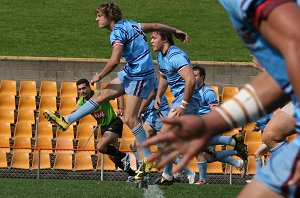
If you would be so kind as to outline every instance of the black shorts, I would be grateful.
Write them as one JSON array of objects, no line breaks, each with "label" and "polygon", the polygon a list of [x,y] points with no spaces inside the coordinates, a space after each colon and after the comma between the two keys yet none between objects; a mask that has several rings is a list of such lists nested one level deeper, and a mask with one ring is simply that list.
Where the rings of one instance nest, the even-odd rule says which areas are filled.
[{"label": "black shorts", "polygon": [[118,134],[119,138],[123,137],[122,136],[123,127],[123,123],[121,119],[118,117],[114,120],[110,123],[110,124],[106,126],[102,126],[101,128],[101,132],[102,136],[106,131],[108,131]]}]

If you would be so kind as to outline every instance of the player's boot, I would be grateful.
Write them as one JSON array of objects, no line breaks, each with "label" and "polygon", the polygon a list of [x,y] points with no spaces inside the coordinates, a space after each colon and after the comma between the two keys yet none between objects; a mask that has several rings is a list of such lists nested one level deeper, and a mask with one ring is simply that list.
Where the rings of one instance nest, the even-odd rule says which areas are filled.
[{"label": "player's boot", "polygon": [[170,186],[171,185],[174,183],[174,178],[173,176],[172,180],[169,180],[162,176],[161,177],[156,183],[158,185]]},{"label": "player's boot", "polygon": [[243,160],[239,160],[239,163],[237,168],[241,173],[241,178],[245,178],[247,169],[247,164],[248,162]]},{"label": "player's boot", "polygon": [[69,128],[70,124],[66,122],[62,116],[58,115],[57,115],[53,112],[49,110],[47,110],[47,109],[43,111],[43,114],[46,119],[50,122],[55,125],[59,128],[61,129],[59,130],[65,131]]},{"label": "player's boot", "polygon": [[234,150],[236,150],[238,154],[236,155],[238,156],[245,161],[248,161],[248,156],[247,145],[245,144],[241,141],[241,137],[237,136],[239,135],[237,134],[233,135],[232,137],[235,141],[236,142],[234,148]]},{"label": "player's boot", "polygon": [[144,159],[142,162],[142,163],[137,171],[137,175],[136,173],[135,178],[137,180],[143,180],[143,179],[150,171],[156,164],[156,161],[148,162],[147,163]]},{"label": "player's boot", "polygon": [[122,162],[124,167],[124,171],[128,171],[130,167],[130,156],[127,152],[125,157],[121,159],[121,163]]}]

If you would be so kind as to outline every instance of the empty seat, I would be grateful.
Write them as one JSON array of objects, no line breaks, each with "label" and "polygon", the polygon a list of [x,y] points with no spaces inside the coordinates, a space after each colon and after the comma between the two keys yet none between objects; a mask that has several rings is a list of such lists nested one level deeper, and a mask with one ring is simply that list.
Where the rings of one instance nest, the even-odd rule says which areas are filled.
[{"label": "empty seat", "polygon": [[232,98],[238,93],[239,89],[238,87],[234,86],[223,86],[222,97],[222,102],[224,102]]},{"label": "empty seat", "polygon": [[216,174],[220,174],[223,173],[222,163],[217,161],[216,162],[208,163],[207,172],[208,173]]},{"label": "empty seat", "polygon": [[56,140],[56,148],[55,146],[56,150],[57,148],[56,153],[64,153],[73,154],[74,152],[73,139],[69,138],[60,138]]},{"label": "empty seat", "polygon": [[41,112],[46,109],[53,111],[57,111],[57,106],[56,97],[54,96],[43,96],[40,98],[39,111]]},{"label": "empty seat", "polygon": [[27,152],[22,151],[24,150],[14,150],[13,154],[12,155],[11,166],[10,166],[11,168],[24,169],[29,169],[29,153]]},{"label": "empty seat", "polygon": [[96,90],[97,88],[97,84],[95,82],[93,86],[90,82],[90,86],[91,90]]},{"label": "empty seat", "polygon": [[35,148],[37,149],[41,149],[41,152],[44,153],[52,153],[52,150],[48,150],[52,148],[52,139],[47,137],[41,137],[37,138],[37,139],[35,143]]},{"label": "empty seat", "polygon": [[43,123],[49,123],[50,125],[50,123],[44,116],[42,111],[39,111],[38,113],[37,122],[38,124]]},{"label": "empty seat", "polygon": [[36,110],[36,100],[34,95],[21,95],[19,99],[18,110],[28,109],[31,110]]},{"label": "empty seat", "polygon": [[256,161],[254,156],[248,156],[248,161],[247,170],[247,174],[256,174]]},{"label": "empty seat", "polygon": [[91,150],[86,152],[90,153],[92,155],[96,154],[95,153],[95,144],[93,139],[87,140],[89,139],[79,139],[78,142],[78,147],[76,148],[86,150]]},{"label": "empty seat", "polygon": [[7,160],[6,151],[5,150],[0,148],[0,168],[8,168]]},{"label": "empty seat", "polygon": [[245,143],[248,144],[251,142],[257,142],[261,143],[262,141],[262,136],[260,132],[254,132],[246,131],[245,138]]},{"label": "empty seat", "polygon": [[41,152],[40,153],[36,151],[36,152],[33,153],[33,157],[32,166],[31,168],[34,169],[49,169],[51,168],[50,157],[49,153]]},{"label": "empty seat", "polygon": [[123,124],[123,129],[122,138],[124,138],[127,142],[131,142],[135,140],[135,137],[132,132],[130,128],[125,124]]},{"label": "empty seat", "polygon": [[175,99],[175,98],[171,91],[169,85],[164,94],[166,97],[169,105],[171,105],[173,100]]},{"label": "empty seat", "polygon": [[39,124],[38,122],[37,128],[37,132],[36,134],[37,138],[43,137],[44,138],[51,138],[52,140],[53,136],[53,132],[52,125],[48,122],[40,122]]},{"label": "empty seat", "polygon": [[17,137],[24,137],[31,138],[32,136],[32,125],[29,123],[22,122],[18,123],[18,121],[15,126],[14,135],[15,139]]},{"label": "empty seat", "polygon": [[79,124],[77,127],[76,139],[88,139],[91,135],[91,139],[94,140],[94,134],[92,134],[94,130],[94,126],[89,124]]},{"label": "empty seat", "polygon": [[15,110],[16,108],[15,97],[14,95],[0,94],[1,99],[0,102],[0,110],[6,109],[11,110]]},{"label": "empty seat", "polygon": [[6,152],[7,153],[11,152],[10,151],[10,142],[9,137],[1,136],[0,137],[0,143],[1,147],[7,147],[5,148],[0,148],[0,150],[2,150]]},{"label": "empty seat", "polygon": [[73,140],[74,138],[74,132],[73,127],[69,127],[66,131],[61,131],[58,127],[56,130],[56,139],[62,138],[66,138],[71,139]]},{"label": "empty seat", "polygon": [[197,164],[197,161],[195,157],[193,158],[188,162],[187,167],[189,167],[191,171],[195,172],[199,172]]},{"label": "empty seat", "polygon": [[[101,170],[103,167],[103,170],[116,170],[116,166],[115,166],[114,162],[109,159],[108,155],[105,155],[100,153],[97,155],[98,157],[96,169],[99,170]],[[102,162],[102,157],[103,159],[103,165]]]},{"label": "empty seat", "polygon": [[76,153],[75,156],[74,170],[93,170],[92,160],[91,156],[89,152],[81,151],[80,151]]},{"label": "empty seat", "polygon": [[0,89],[0,94],[11,95],[16,96],[17,94],[16,81],[14,80],[1,80]]},{"label": "empty seat", "polygon": [[14,149],[12,150],[16,151],[20,151],[30,153],[31,151],[32,150],[28,148],[31,148],[31,138],[25,137],[16,137],[14,140]]},{"label": "empty seat", "polygon": [[62,170],[72,170],[72,154],[68,153],[56,153],[56,155],[53,168],[55,169]]},{"label": "empty seat", "polygon": [[74,97],[61,97],[60,100],[59,110],[60,112],[67,109],[71,111],[75,110],[76,108],[76,98]]},{"label": "empty seat", "polygon": [[11,138],[11,128],[10,123],[6,122],[0,122],[0,137],[6,138],[10,139],[8,138]]},{"label": "empty seat", "polygon": [[41,81],[40,88],[39,96],[52,96],[56,97],[57,95],[57,83],[54,81]]},{"label": "empty seat", "polygon": [[35,124],[35,121],[34,110],[28,109],[20,109],[18,112],[17,119],[17,123],[24,123]]},{"label": "empty seat", "polygon": [[19,95],[21,96],[25,95],[29,95],[36,96],[37,95],[36,82],[37,81],[20,81],[20,88]]},{"label": "empty seat", "polygon": [[12,109],[2,109],[0,115],[0,122],[3,123],[7,123],[14,124],[15,121],[14,116],[14,110]]},{"label": "empty seat", "polygon": [[97,122],[93,116],[89,115],[88,115],[84,117],[79,120],[79,124],[89,124],[95,126],[97,126]]},{"label": "empty seat", "polygon": [[73,97],[77,98],[78,94],[77,93],[77,87],[76,82],[61,82],[60,95],[60,97]]},{"label": "empty seat", "polygon": [[262,142],[255,141],[253,142],[249,142],[247,143],[247,147],[248,155],[254,155],[255,151],[261,146]]}]

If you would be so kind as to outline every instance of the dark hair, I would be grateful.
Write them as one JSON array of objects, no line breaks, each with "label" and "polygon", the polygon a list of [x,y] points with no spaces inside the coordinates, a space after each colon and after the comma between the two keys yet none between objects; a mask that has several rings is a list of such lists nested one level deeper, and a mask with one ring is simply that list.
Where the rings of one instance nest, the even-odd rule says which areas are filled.
[{"label": "dark hair", "polygon": [[193,67],[193,70],[198,70],[199,71],[199,75],[202,76],[203,76],[203,82],[205,80],[206,74],[205,69],[204,68],[197,65]]},{"label": "dark hair", "polygon": [[101,12],[105,17],[115,22],[115,23],[122,19],[122,14],[121,10],[118,5],[115,4],[111,2],[109,3],[102,4],[97,8],[96,13],[97,14]]},{"label": "dark hair", "polygon": [[170,45],[174,45],[174,43],[173,34],[171,33],[160,31],[155,31],[155,33],[159,34],[162,38],[164,41],[166,39],[169,43]]},{"label": "dark hair", "polygon": [[76,84],[77,86],[82,84],[86,84],[89,88],[90,86],[89,81],[86,79],[81,79],[77,81]]}]

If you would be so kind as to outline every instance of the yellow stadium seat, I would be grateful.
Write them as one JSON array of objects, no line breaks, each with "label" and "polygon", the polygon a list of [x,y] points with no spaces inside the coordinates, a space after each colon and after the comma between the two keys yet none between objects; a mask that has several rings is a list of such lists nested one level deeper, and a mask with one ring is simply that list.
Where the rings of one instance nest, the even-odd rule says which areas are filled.
[{"label": "yellow stadium seat", "polygon": [[41,81],[39,96],[52,96],[56,97],[57,95],[57,83],[54,81]]},{"label": "yellow stadium seat", "polygon": [[0,168],[8,168],[7,160],[6,151],[5,150],[0,148]]},{"label": "yellow stadium seat", "polygon": [[77,98],[78,95],[77,90],[76,82],[61,82],[60,95],[60,97],[72,97]]},{"label": "yellow stadium seat", "polygon": [[39,108],[39,112],[43,112],[44,109],[47,109],[53,111],[57,111],[57,106],[56,97],[54,96],[41,96],[40,101]]},{"label": "yellow stadium seat", "polygon": [[7,138],[9,138],[7,139],[11,138],[11,128],[10,123],[6,122],[0,122],[0,137]]},{"label": "yellow stadium seat", "polygon": [[93,116],[89,115],[88,115],[84,117],[79,120],[79,124],[89,124],[95,126],[97,126],[97,122]]},{"label": "yellow stadium seat", "polygon": [[16,96],[17,94],[16,81],[14,80],[1,80],[0,89],[0,94],[9,95],[11,95]]},{"label": "yellow stadium seat", "polygon": [[[73,139],[69,138],[58,138],[56,141],[56,148],[55,146],[56,150],[57,148],[56,153],[62,153],[73,154],[74,152]],[[65,150],[66,149],[68,150]]]},{"label": "yellow stadium seat", "polygon": [[35,121],[34,110],[28,109],[20,109],[19,111],[18,109],[17,123],[24,123],[35,124]]},{"label": "yellow stadium seat", "polygon": [[238,87],[234,86],[223,86],[222,97],[222,102],[224,102],[232,98],[238,93],[239,89]]},{"label": "yellow stadium seat", "polygon": [[[94,140],[91,139],[87,142],[88,139],[79,139],[78,142],[78,147],[77,147],[78,149],[89,150],[95,150],[95,147]],[[95,153],[95,151],[86,151],[92,155],[96,154]]]},{"label": "yellow stadium seat", "polygon": [[47,137],[38,137],[35,143],[35,148],[37,149],[41,149],[41,153],[52,153],[52,150],[47,150],[52,148],[52,139]]},{"label": "yellow stadium seat", "polygon": [[32,110],[36,110],[36,100],[34,95],[21,95],[19,98],[18,110],[25,110],[23,109],[28,110],[26,109]]},{"label": "yellow stadium seat", "polygon": [[14,119],[14,110],[12,109],[2,109],[0,115],[0,122],[3,123],[7,123],[14,124],[15,120]]},{"label": "yellow stadium seat", "polygon": [[69,127],[66,131],[61,131],[58,127],[56,130],[56,139],[62,138],[66,138],[71,139],[73,140],[74,138],[74,132],[73,127]]},{"label": "yellow stadium seat", "polygon": [[92,137],[91,134],[94,130],[94,126],[89,124],[78,124],[77,128],[76,139],[88,139],[91,136],[91,138],[91,140],[94,140],[94,135],[93,133]]},{"label": "yellow stadium seat", "polygon": [[78,171],[79,170],[93,170],[92,160],[91,156],[89,152],[82,151],[78,151],[75,155],[75,157],[74,170]]},{"label": "yellow stadium seat", "polygon": [[74,97],[61,97],[60,100],[59,110],[60,112],[67,109],[71,112],[72,111],[76,109],[76,98]]},{"label": "yellow stadium seat", "polygon": [[97,164],[96,168],[97,170],[101,170],[102,168],[102,156],[103,158],[103,162],[104,160],[103,166],[103,170],[116,170],[116,167],[113,161],[110,160],[112,159],[109,159],[108,155],[106,155],[99,153],[98,156]]},{"label": "yellow stadium seat", "polygon": [[[49,153],[44,152],[40,152],[40,153],[36,151],[36,152],[33,153],[32,169],[36,170],[36,169],[40,168],[38,169],[49,169],[51,168],[50,157]],[[40,161],[40,167],[38,167],[39,165],[38,166],[38,161]]]},{"label": "yellow stadium seat", "polygon": [[10,147],[9,149],[10,145],[10,142],[9,137],[1,136],[0,137],[0,145],[3,147],[8,147],[6,148],[0,148],[0,150],[3,150],[8,153],[10,152]]},{"label": "yellow stadium seat", "polygon": [[262,134],[259,132],[246,131],[245,138],[245,144],[249,144],[251,142],[257,142],[261,143],[262,141]]},{"label": "yellow stadium seat", "polygon": [[21,151],[23,150],[18,150],[17,152],[15,149],[12,155],[11,166],[10,166],[11,168],[24,169],[29,169],[29,153],[27,152]]},{"label": "yellow stadium seat", "polygon": [[219,88],[218,86],[209,86],[215,91],[218,101],[220,102]]},{"label": "yellow stadium seat", "polygon": [[16,151],[20,151],[24,152],[31,153],[31,149],[28,148],[31,148],[31,138],[25,137],[15,137],[14,140],[14,149],[12,150]]},{"label": "yellow stadium seat", "polygon": [[26,95],[37,96],[36,81],[20,81],[20,88],[19,95],[22,96]]},{"label": "yellow stadium seat", "polygon": [[248,161],[247,170],[247,174],[256,174],[256,161],[254,156],[248,156]]},{"label": "yellow stadium seat", "polygon": [[70,170],[74,169],[72,167],[72,154],[68,153],[56,153],[55,161],[54,164],[53,168],[59,170]]},{"label": "yellow stadium seat", "polygon": [[48,122],[39,122],[37,126],[37,134],[36,134],[38,138],[44,137],[42,138],[48,138],[52,139],[53,137],[53,132],[52,125]]},{"label": "yellow stadium seat", "polygon": [[14,95],[0,94],[1,99],[0,102],[0,110],[2,111],[3,109],[14,110],[16,109],[15,97]]},{"label": "yellow stadium seat", "polygon": [[221,162],[215,161],[217,162],[208,163],[207,173],[217,174],[221,174],[223,173],[222,164]]},{"label": "yellow stadium seat", "polygon": [[15,138],[17,137],[21,137],[32,138],[32,125],[30,123],[22,122],[18,123],[18,121],[15,126],[14,136]]}]

